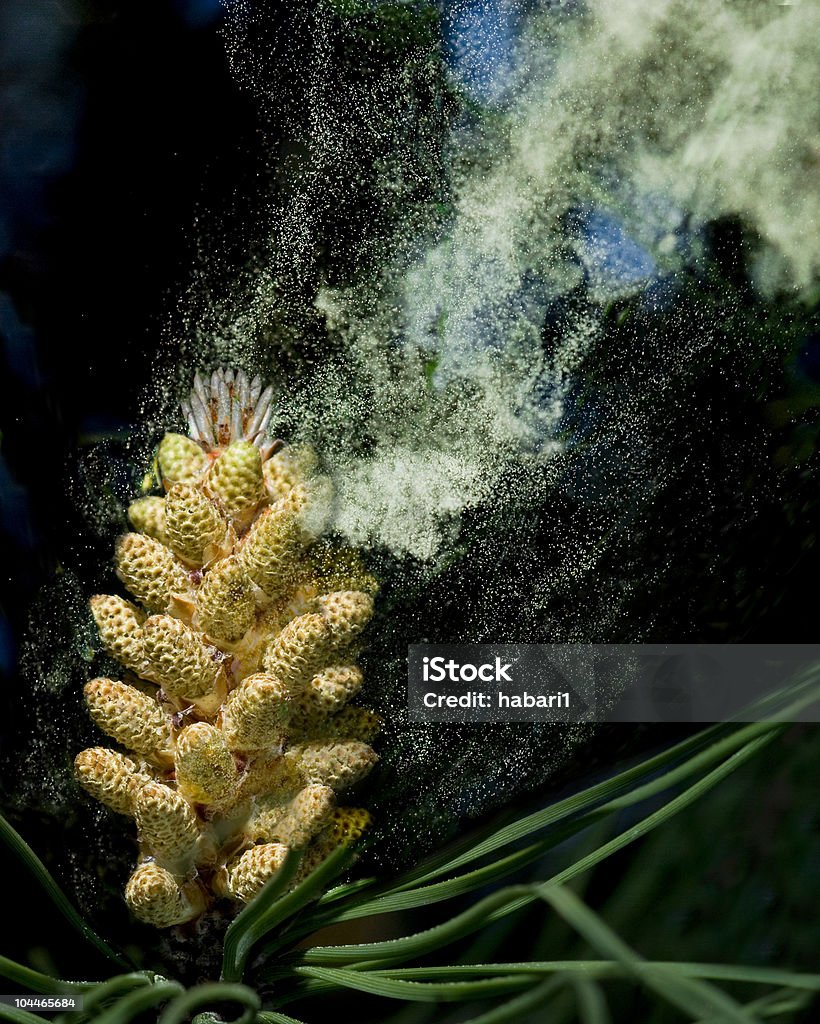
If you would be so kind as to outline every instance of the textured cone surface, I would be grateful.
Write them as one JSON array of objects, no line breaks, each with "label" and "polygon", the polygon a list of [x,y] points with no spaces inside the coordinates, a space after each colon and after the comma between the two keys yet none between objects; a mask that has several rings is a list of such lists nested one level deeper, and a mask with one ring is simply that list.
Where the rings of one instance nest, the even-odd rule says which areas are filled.
[{"label": "textured cone surface", "polygon": [[309,446],[286,446],[264,464],[264,482],[272,499],[276,500],[284,497],[296,486],[304,483],[314,475],[318,466],[318,460],[315,450]]},{"label": "textured cone surface", "polygon": [[364,593],[349,591],[329,594],[315,599],[314,604],[318,610],[300,616],[288,623],[266,650],[263,659],[264,669],[292,687],[305,683],[333,657],[334,653],[352,641],[361,631],[372,614],[372,598]]},{"label": "textured cone surface", "polygon": [[90,603],[104,649],[124,666],[123,681],[98,677],[84,690],[91,718],[126,751],[94,748],[80,752],[74,765],[79,784],[111,809],[134,818],[140,845],[140,863],[128,884],[126,899],[140,919],[164,928],[204,914],[220,894],[243,902],[257,893],[293,848],[317,863],[343,838],[334,794],[362,779],[378,759],[368,744],[381,724],[373,713],[347,704],[363,686],[361,672],[352,663],[378,587],[355,552],[319,538],[332,508],[333,488],[310,448],[281,449],[267,432],[274,415],[274,389],[240,372],[222,369],[197,377],[183,409],[192,437],[166,433],[156,453],[164,494],[139,498],[128,509],[134,531],[119,539],[114,560],[117,574],[135,600],[98,594]]},{"label": "textured cone surface", "polygon": [[228,531],[228,524],[214,504],[199,488],[188,484],[177,484],[171,488],[166,499],[165,526],[168,544],[179,557],[195,566],[200,566],[215,554],[219,546],[225,542]]},{"label": "textured cone surface", "polygon": [[85,790],[96,799],[119,814],[133,815],[135,797],[142,786],[150,781],[150,777],[140,771],[131,759],[115,751],[99,747],[87,749],[78,754],[74,763],[76,777]]},{"label": "textured cone surface", "polygon": [[264,754],[254,758],[248,766],[240,782],[239,796],[243,799],[256,796],[275,796],[277,800],[285,802],[293,797],[304,785],[304,778],[293,765],[279,754]]},{"label": "textured cone surface", "polygon": [[199,836],[199,829],[195,813],[182,795],[170,787],[158,782],[153,781],[144,785],[139,791],[134,803],[134,813],[141,841],[150,853],[159,859],[173,861],[190,857]]},{"label": "textured cone surface", "polygon": [[228,748],[223,732],[206,722],[198,722],[183,730],[176,740],[176,779],[179,789],[187,799],[195,803],[217,805],[227,802],[235,793],[238,783],[238,774],[234,759]]},{"label": "textured cone surface", "polygon": [[291,723],[291,733],[300,733],[322,731],[323,724],[342,708],[344,704],[356,694],[361,687],[363,681],[361,672],[356,666],[335,666],[326,669],[314,676],[306,686],[298,691],[292,700]]},{"label": "textured cone surface", "polygon": [[223,711],[222,728],[229,747],[236,750],[254,750],[277,744],[281,740],[289,714],[288,691],[278,678],[260,672],[248,677],[231,693]]},{"label": "textured cone surface", "polygon": [[155,927],[164,928],[185,922],[198,914],[201,908],[189,900],[172,874],[155,862],[146,862],[137,867],[128,881],[125,892],[126,901],[133,914],[140,920]]},{"label": "textured cone surface", "polygon": [[313,601],[316,595],[311,581],[302,579],[288,595],[286,600],[281,600],[263,611],[258,620],[258,630],[260,635],[264,640],[269,641],[279,635],[283,629],[297,618],[311,611]]},{"label": "textured cone surface", "polygon": [[288,585],[295,581],[297,570],[295,563],[303,545],[303,537],[298,517],[298,508],[294,508],[294,503],[285,499],[276,505],[264,510],[249,531],[241,552],[241,560],[247,576],[270,597],[277,595]]},{"label": "textured cone surface", "polygon": [[214,463],[209,474],[207,485],[209,490],[233,519],[242,522],[258,506],[265,496],[261,456],[258,447],[247,441],[238,441],[231,444]]},{"label": "textured cone surface", "polygon": [[199,627],[211,637],[230,642],[239,640],[252,625],[255,615],[255,605],[250,583],[245,574],[240,560],[234,555],[218,563],[207,573],[197,594],[197,619]]},{"label": "textured cone surface", "polygon": [[147,535],[165,543],[166,537],[166,509],[165,502],[161,497],[149,496],[137,500],[128,507],[128,518],[135,531]]},{"label": "textured cone surface", "polygon": [[347,847],[359,840],[372,823],[372,817],[369,812],[361,808],[337,807],[330,813],[327,825],[310,845],[303,857],[295,882],[299,882],[314,870],[332,853],[340,847]]},{"label": "textured cone surface", "polygon": [[254,898],[268,881],[284,863],[288,850],[286,846],[275,842],[251,847],[243,853],[224,869],[219,884],[224,894],[246,902]]},{"label": "textured cone surface", "polygon": [[138,534],[130,533],[121,538],[117,546],[116,559],[117,575],[132,594],[151,611],[168,611],[173,594],[185,594],[189,588],[188,574],[165,546],[153,538]]},{"label": "textured cone surface", "polygon": [[143,649],[150,671],[151,678],[161,685],[164,691],[170,696],[194,699],[210,694],[215,688],[220,668],[216,649],[204,645],[197,634],[178,619],[168,615],[151,616],[145,623],[143,629]]},{"label": "textured cone surface", "polygon": [[170,721],[155,701],[135,688],[122,682],[99,677],[85,685],[84,695],[92,718],[101,730],[129,749],[149,756],[168,752],[170,740]]},{"label": "textured cone surface", "polygon": [[339,792],[354,785],[366,776],[374,766],[377,760],[377,755],[367,744],[356,741],[335,741],[327,743],[318,741],[294,746],[287,751],[285,756],[308,783],[326,785]]},{"label": "textured cone surface", "polygon": [[355,591],[338,591],[317,598],[315,603],[329,624],[339,643],[344,645],[360,633],[373,614],[373,600],[369,594]]},{"label": "textured cone surface", "polygon": [[209,465],[208,457],[197,443],[185,436],[173,433],[166,433],[158,447],[157,458],[164,486],[168,489],[179,483],[194,484],[202,479]]},{"label": "textured cone surface", "polygon": [[145,659],[142,643],[142,624],[145,618],[144,614],[132,604],[122,598],[111,595],[97,595],[91,599],[90,606],[102,642],[107,652],[132,671],[142,674],[145,664]]},{"label": "textured cone surface", "polygon": [[327,824],[335,804],[334,794],[332,788],[321,785],[309,785],[302,788],[290,801],[280,801],[273,797],[260,800],[246,832],[249,838],[255,841],[282,843],[290,848],[302,848]]},{"label": "textured cone surface", "polygon": [[308,680],[332,652],[334,636],[330,625],[320,613],[307,613],[298,617],[287,624],[266,650],[263,659],[265,671],[275,676],[288,686],[295,687]]},{"label": "textured cone surface", "polygon": [[347,846],[358,840],[372,824],[372,817],[367,810],[359,808],[340,807],[331,812],[329,824],[322,837],[323,842],[329,844],[331,848],[329,852],[341,845]]}]

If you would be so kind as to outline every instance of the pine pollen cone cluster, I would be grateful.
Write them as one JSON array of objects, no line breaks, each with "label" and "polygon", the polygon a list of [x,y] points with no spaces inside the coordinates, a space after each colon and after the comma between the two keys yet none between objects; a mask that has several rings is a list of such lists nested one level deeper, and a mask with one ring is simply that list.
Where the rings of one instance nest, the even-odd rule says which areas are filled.
[{"label": "pine pollen cone cluster", "polygon": [[318,473],[314,451],[270,441],[265,433],[272,414],[272,390],[238,372],[218,370],[205,382],[198,375],[184,408],[191,436],[166,433],[159,446],[155,465],[165,493],[138,498],[127,511],[133,530],[119,539],[115,556],[116,574],[134,601],[113,595],[95,595],[90,606],[104,649],[123,666],[118,678],[95,678],[85,685],[85,698],[92,720],[122,749],[89,748],[75,758],[79,784],[111,810],[135,819],[139,845],[138,862],[125,888],[125,899],[136,917],[161,929],[196,919],[220,899],[239,907],[258,893],[293,848],[303,852],[295,884],[340,845],[353,843],[370,824],[366,810],[337,805],[337,796],[364,778],[378,760],[370,744],[381,726],[377,715],[352,703],[363,682],[355,662],[360,634],[372,613],[376,584],[353,552],[320,541],[331,497],[329,481]]}]

